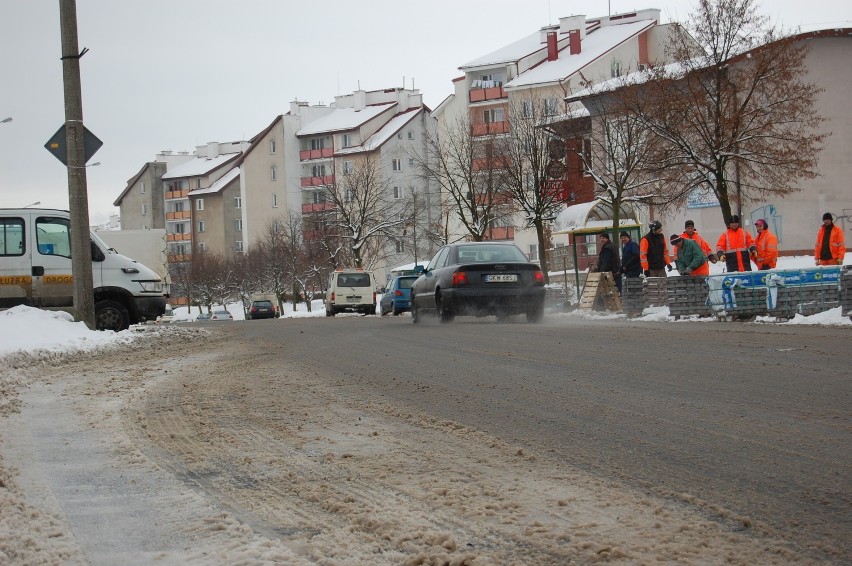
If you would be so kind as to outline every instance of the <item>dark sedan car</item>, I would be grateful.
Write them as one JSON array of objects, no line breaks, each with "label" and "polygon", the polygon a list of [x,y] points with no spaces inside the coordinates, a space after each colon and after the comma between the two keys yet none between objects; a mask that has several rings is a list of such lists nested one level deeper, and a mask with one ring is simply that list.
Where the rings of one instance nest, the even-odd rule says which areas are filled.
[{"label": "dark sedan car", "polygon": [[248,320],[255,320],[267,318],[279,318],[279,314],[277,306],[271,300],[256,300],[251,302],[248,315]]},{"label": "dark sedan car", "polygon": [[457,315],[489,316],[494,314],[499,318],[517,314],[525,314],[529,322],[538,322],[543,318],[545,291],[543,274],[538,264],[531,262],[517,246],[508,242],[471,242],[452,244],[442,247],[430,262],[425,271],[412,286],[412,318],[416,324],[425,312],[434,312],[442,322],[450,322]]}]

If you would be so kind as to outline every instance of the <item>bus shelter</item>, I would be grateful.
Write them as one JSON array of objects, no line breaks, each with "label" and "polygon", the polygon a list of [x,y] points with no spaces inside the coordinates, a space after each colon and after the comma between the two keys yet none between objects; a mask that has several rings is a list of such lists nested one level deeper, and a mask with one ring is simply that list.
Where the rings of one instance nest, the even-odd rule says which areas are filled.
[{"label": "bus shelter", "polygon": [[[558,214],[555,220],[552,234],[556,247],[551,250],[551,269],[562,269],[567,271],[567,266],[572,263],[578,290],[579,290],[579,272],[584,271],[597,262],[598,252],[597,234],[604,232],[608,233],[613,243],[620,249],[620,232],[627,231],[633,240],[638,242],[641,235],[641,227],[638,210],[632,203],[621,203],[618,229],[613,229],[613,206],[600,198],[589,202],[570,206]],[[564,244],[560,245],[561,235],[565,237]]]}]

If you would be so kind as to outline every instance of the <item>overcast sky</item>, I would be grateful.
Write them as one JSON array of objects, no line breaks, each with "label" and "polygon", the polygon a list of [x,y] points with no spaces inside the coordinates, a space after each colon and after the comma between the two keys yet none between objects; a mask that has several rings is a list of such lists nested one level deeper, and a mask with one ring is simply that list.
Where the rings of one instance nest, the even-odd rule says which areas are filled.
[{"label": "overcast sky", "polygon": [[[426,104],[433,108],[449,95],[460,65],[538,30],[561,17],[585,12],[590,17],[650,7],[662,9],[662,22],[684,21],[695,1],[665,0],[640,4],[633,0],[425,0],[421,2],[329,0],[322,2],[190,0],[77,0],[79,47],[90,50],[81,60],[84,124],[105,143],[89,163],[102,163],[87,169],[90,219],[93,224],[104,223],[117,209],[111,205],[135,173],[160,150],[193,151],[197,145],[251,138],[298,99],[314,104],[331,102],[335,94],[347,94],[360,87],[369,90],[412,85],[422,91]],[[0,120],[12,116],[13,122],[0,124],[0,207],[20,207],[39,201],[41,206],[68,209],[67,170],[43,146],[64,122],[64,112],[58,0],[1,0],[0,7]],[[765,13],[786,28],[852,24],[852,9],[847,0],[764,0]]]}]

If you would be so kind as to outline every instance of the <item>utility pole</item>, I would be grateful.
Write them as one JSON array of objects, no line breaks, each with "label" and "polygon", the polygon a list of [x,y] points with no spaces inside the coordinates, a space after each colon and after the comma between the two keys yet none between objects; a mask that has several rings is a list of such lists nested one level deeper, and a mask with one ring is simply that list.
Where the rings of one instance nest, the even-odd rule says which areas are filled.
[{"label": "utility pole", "polygon": [[81,85],[79,60],[86,51],[78,51],[76,0],[59,0],[61,36],[61,44],[65,106],[65,115],[71,246],[72,254],[73,298],[76,320],[84,322],[92,331],[96,328],[94,306],[92,266],[87,191]]}]

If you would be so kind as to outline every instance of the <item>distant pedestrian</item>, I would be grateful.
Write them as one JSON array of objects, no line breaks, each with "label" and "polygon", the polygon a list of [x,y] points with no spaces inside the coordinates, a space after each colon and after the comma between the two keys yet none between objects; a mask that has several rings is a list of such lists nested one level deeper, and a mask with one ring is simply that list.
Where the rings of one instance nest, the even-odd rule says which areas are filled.
[{"label": "distant pedestrian", "polygon": [[814,253],[816,265],[842,265],[846,251],[844,237],[842,230],[833,223],[833,218],[832,214],[827,212],[823,216],[823,225],[818,231]]},{"label": "distant pedestrian", "polygon": [[628,278],[635,278],[640,276],[642,272],[642,268],[640,260],[640,251],[639,246],[636,242],[632,240],[628,232],[622,231],[620,235],[620,239],[622,244],[621,265],[621,273]]},{"label": "distant pedestrian", "polygon": [[705,276],[709,275],[709,266],[707,258],[697,242],[674,233],[670,238],[670,242],[677,251],[676,267],[681,275],[688,276]]},{"label": "distant pedestrian", "polygon": [[619,291],[621,291],[620,278],[618,275],[620,270],[618,258],[618,251],[615,245],[612,243],[608,234],[604,232],[597,235],[599,248],[598,261],[593,271],[602,273],[607,272],[611,273]]},{"label": "distant pedestrian", "polygon": [[732,215],[728,220],[728,229],[721,234],[717,242],[717,259],[726,261],[727,272],[752,271],[750,256],[757,252],[752,236],[740,226],[740,219],[738,215]]},{"label": "distant pedestrian", "polygon": [[640,261],[643,272],[646,277],[666,277],[666,269],[671,272],[672,269],[671,262],[665,237],[662,228],[662,224],[658,221],[652,221],[649,225],[649,232],[640,240]]},{"label": "distant pedestrian", "polygon": [[687,220],[685,223],[684,232],[680,235],[684,238],[690,239],[698,243],[700,248],[707,258],[712,263],[716,263],[717,261],[716,257],[709,243],[701,236],[695,228],[694,220]]},{"label": "distant pedestrian", "polygon": [[776,236],[769,230],[767,221],[764,219],[758,219],[755,223],[755,227],[757,231],[757,235],[755,239],[755,246],[757,250],[757,255],[755,262],[759,270],[764,270],[773,269],[777,266],[778,250],[778,241]]}]

